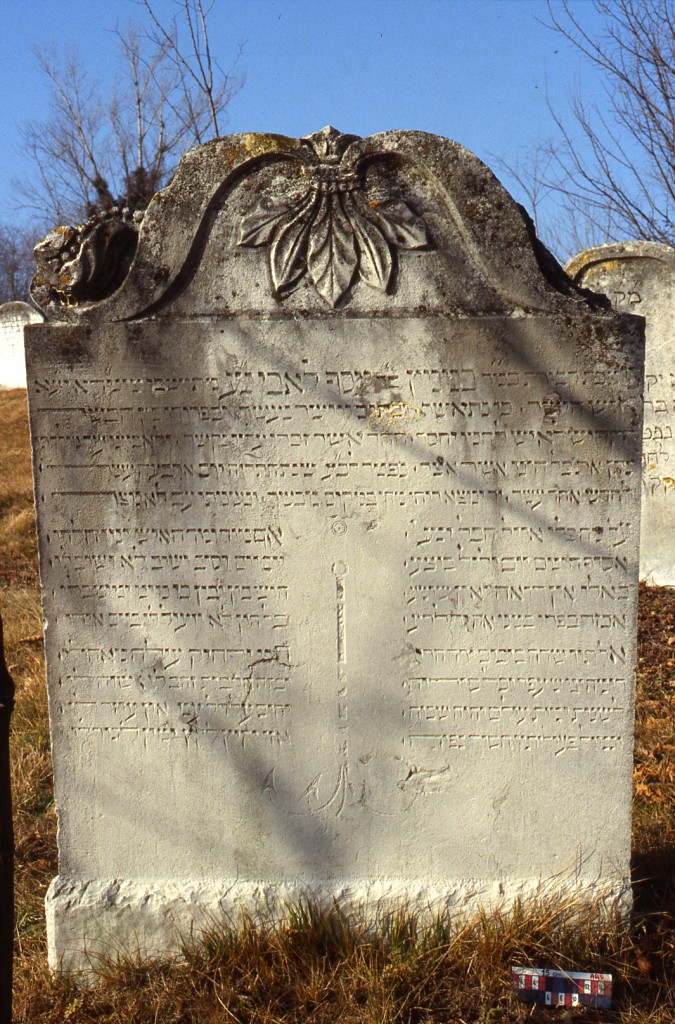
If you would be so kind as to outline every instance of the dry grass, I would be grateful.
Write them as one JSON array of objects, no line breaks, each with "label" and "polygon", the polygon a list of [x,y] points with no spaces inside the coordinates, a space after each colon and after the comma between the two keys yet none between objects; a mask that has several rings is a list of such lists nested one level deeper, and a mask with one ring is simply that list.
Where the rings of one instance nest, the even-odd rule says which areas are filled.
[{"label": "dry grass", "polygon": [[[15,1021],[39,1024],[123,1024],[211,1024],[219,1021],[255,1024],[459,1024],[514,1024],[529,1021],[610,1021],[625,1024],[675,1024],[675,590],[641,588],[634,817],[636,916],[630,928],[598,914],[598,907],[581,910],[558,892],[516,905],[507,913],[480,914],[462,922],[441,921],[426,929],[405,912],[384,920],[374,934],[342,915],[338,907],[326,912],[308,904],[290,907],[284,926],[259,927],[243,918],[236,926],[219,928],[175,961],[101,963],[97,985],[85,992],[48,975],[42,903],[48,882],[57,870],[33,512],[24,391],[0,393],[3,444],[0,453],[0,607],[5,623],[7,659],[18,690],[12,741],[16,847],[16,896]],[[538,1011],[513,1002],[509,993],[509,965],[514,961],[563,968],[611,970],[618,980],[614,1011]]]},{"label": "dry grass", "polygon": [[25,390],[0,392],[0,576],[0,612],[3,618],[7,661],[16,686],[16,706],[12,721],[11,752],[16,854],[17,951],[19,960],[43,957],[45,948],[43,899],[46,886],[56,870],[56,821],[53,809],[48,717],[47,709],[33,501]]}]

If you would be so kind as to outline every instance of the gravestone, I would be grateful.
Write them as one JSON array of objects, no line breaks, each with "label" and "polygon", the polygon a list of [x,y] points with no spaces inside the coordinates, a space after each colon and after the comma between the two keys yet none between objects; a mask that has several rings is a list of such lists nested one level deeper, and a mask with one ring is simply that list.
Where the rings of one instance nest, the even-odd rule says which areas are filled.
[{"label": "gravestone", "polygon": [[25,324],[41,322],[44,318],[35,308],[22,301],[10,301],[0,305],[0,389],[26,388],[26,374],[24,352],[24,337],[23,332]]},{"label": "gravestone", "polygon": [[405,903],[421,911],[473,907],[530,892],[545,880],[628,901],[641,408],[642,322],[592,304],[541,249],[522,213],[487,168],[454,142],[417,132],[387,132],[363,140],[329,128],[301,140],[257,134],[221,138],[185,155],[171,185],[154,197],[138,230],[124,213],[50,235],[41,246],[35,297],[55,322],[28,330],[29,391],[59,832],[59,872],[46,897],[51,963],[73,971],[98,952],[131,945],[148,954],[176,949],[179,937],[240,909],[275,914],[303,893],[375,914]]},{"label": "gravestone", "polygon": [[567,264],[566,270],[579,285],[609,297],[615,309],[645,316],[646,322],[641,528],[640,533],[640,578],[651,584],[675,586],[675,249],[665,245],[648,242],[629,242],[601,246],[582,251]]}]

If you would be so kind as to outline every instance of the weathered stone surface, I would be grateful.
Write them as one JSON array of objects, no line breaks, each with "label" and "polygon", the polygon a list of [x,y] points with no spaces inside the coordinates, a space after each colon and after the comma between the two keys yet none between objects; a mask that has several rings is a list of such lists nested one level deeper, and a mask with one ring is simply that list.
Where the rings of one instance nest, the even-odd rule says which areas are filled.
[{"label": "weathered stone surface", "polygon": [[0,388],[26,388],[26,373],[24,353],[24,326],[29,323],[43,322],[44,318],[33,306],[21,301],[11,301],[0,305]]},{"label": "weathered stone surface", "polygon": [[37,268],[32,284],[32,294],[37,303],[44,306],[53,305],[58,308],[66,305],[100,300],[109,296],[124,280],[136,251],[140,214],[132,214],[130,210],[116,208],[97,214],[85,223],[75,226],[60,226],[50,233],[34,250]]},{"label": "weathered stone surface", "polygon": [[652,584],[675,586],[675,250],[668,246],[649,242],[630,242],[600,246],[582,251],[565,268],[579,285],[607,296],[615,309],[645,316],[646,322],[641,530],[640,535],[640,578]]},{"label": "weathered stone surface", "polygon": [[268,908],[306,892],[376,910],[404,897],[421,909],[511,897],[548,879],[628,897],[629,855],[642,365],[642,322],[588,302],[539,247],[516,205],[480,161],[452,142],[420,133],[391,132],[362,140],[326,130],[305,141],[253,134],[219,140],[186,155],[172,184],[154,199],[141,226],[135,260],[121,288],[105,301],[60,306],[58,294],[48,299],[51,315],[67,322],[29,330],[29,385],[59,828],[60,871],[47,900],[52,963],[76,969],[101,947],[131,944],[153,952],[175,948],[178,934],[218,909]]}]

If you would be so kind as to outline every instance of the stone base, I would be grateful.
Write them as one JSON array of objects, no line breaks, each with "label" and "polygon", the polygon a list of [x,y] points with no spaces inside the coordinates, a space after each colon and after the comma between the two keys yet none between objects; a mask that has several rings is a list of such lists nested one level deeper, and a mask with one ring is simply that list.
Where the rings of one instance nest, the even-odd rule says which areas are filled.
[{"label": "stone base", "polygon": [[424,880],[387,879],[367,884],[355,881],[317,883],[311,886],[298,883],[214,882],[151,882],[107,879],[80,881],[55,877],[45,897],[50,968],[66,973],[80,975],[80,982],[86,985],[99,959],[133,954],[141,958],[180,954],[185,944],[198,939],[201,933],[229,921],[235,923],[242,910],[265,920],[282,918],[288,905],[308,897],[330,906],[336,899],[345,912],[378,921],[387,913],[405,906],[424,917],[447,912],[470,912],[480,907],[506,906],[518,897],[546,899],[559,894],[597,903],[599,912],[618,910],[628,916],[633,902],[629,879],[593,880],[581,878],[555,878],[547,883],[528,880],[489,882],[463,879],[441,885]]}]

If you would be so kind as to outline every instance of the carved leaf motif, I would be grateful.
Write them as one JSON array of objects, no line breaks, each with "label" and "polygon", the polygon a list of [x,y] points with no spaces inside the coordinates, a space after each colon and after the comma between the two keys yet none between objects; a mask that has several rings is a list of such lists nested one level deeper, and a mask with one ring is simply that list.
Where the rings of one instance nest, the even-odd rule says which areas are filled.
[{"label": "carved leaf motif", "polygon": [[307,255],[307,267],[309,275],[318,291],[334,307],[345,294],[351,283],[358,262],[352,225],[343,208],[340,195],[336,194],[321,195],[317,212],[313,220]]},{"label": "carved leaf motif", "polygon": [[270,262],[273,284],[276,292],[289,291],[300,280],[306,271],[306,260],[307,238],[313,222],[318,204],[315,197],[309,195],[297,209],[292,220],[279,231],[272,245],[270,253]]},{"label": "carved leaf motif", "polygon": [[351,195],[347,194],[344,198],[345,207],[354,230],[359,254],[359,276],[366,284],[386,292],[390,279],[393,263],[390,247],[378,226],[362,213]]},{"label": "carved leaf motif", "polygon": [[300,201],[290,206],[285,202],[271,205],[263,209],[255,210],[244,217],[241,223],[238,241],[239,245],[255,247],[268,244],[272,239],[277,231],[296,216],[306,200],[306,196]]},{"label": "carved leaf motif", "polygon": [[399,199],[387,201],[376,208],[374,213],[388,240],[397,247],[407,249],[418,249],[430,247],[432,242],[423,219],[412,210],[405,201]]},{"label": "carved leaf motif", "polygon": [[278,190],[264,200],[264,208],[251,210],[241,221],[238,244],[245,246],[270,246],[270,273],[276,295],[288,294],[306,274],[322,298],[335,308],[357,277],[372,288],[387,292],[391,283],[397,248],[410,249],[430,248],[433,244],[423,220],[400,196],[386,193],[381,199],[366,201],[358,162],[347,158],[349,143],[356,139],[327,128],[303,141],[312,153],[300,156],[301,172],[308,189],[299,199],[297,191],[289,195],[286,182],[279,182]]}]

